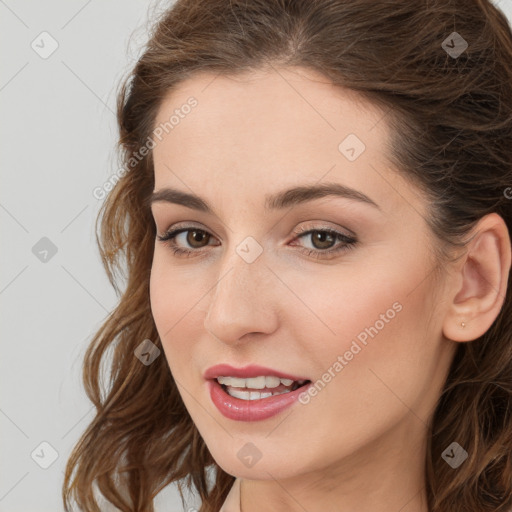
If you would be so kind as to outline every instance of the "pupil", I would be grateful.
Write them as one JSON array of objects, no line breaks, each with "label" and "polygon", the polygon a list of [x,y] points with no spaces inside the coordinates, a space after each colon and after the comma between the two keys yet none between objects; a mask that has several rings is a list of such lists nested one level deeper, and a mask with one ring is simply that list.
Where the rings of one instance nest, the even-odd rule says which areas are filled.
[{"label": "pupil", "polygon": [[197,240],[197,237],[201,238],[205,238],[207,235],[206,233],[198,230],[190,230],[189,233],[187,242],[192,246],[194,246],[194,244],[199,242],[199,244],[200,244],[202,240]]},{"label": "pupil", "polygon": [[[329,248],[330,244],[334,241],[333,235],[329,233],[325,232],[319,232],[317,231],[315,236],[312,237],[314,241],[313,245],[316,245],[317,240],[318,241],[320,242],[320,247],[317,248]],[[321,243],[325,243],[325,238],[329,239],[326,246]]]}]

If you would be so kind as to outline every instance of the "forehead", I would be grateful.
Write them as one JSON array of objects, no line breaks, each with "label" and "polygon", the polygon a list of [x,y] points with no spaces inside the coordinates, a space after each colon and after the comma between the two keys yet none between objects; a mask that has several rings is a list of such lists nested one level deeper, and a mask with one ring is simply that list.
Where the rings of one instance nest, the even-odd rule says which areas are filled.
[{"label": "forehead", "polygon": [[[303,182],[319,182],[324,178],[355,188],[381,199],[384,210],[396,207],[410,188],[394,171],[389,170],[385,155],[389,136],[383,112],[353,91],[334,86],[322,75],[300,68],[272,68],[233,76],[206,73],[197,75],[182,82],[165,97],[156,116],[155,127],[166,127],[153,150],[155,169],[155,189],[165,186],[178,186],[205,191],[204,182],[208,180],[210,192],[221,198],[224,191],[235,190],[254,196],[263,189],[267,192]],[[193,108],[185,108],[191,97],[197,102]],[[170,128],[169,121],[174,114],[174,122]],[[389,194],[391,188],[397,193]]]},{"label": "forehead", "polygon": [[[164,125],[176,110],[178,114],[192,95],[197,101],[197,105],[172,128],[172,135],[181,139],[193,137],[202,140],[202,144],[227,144],[236,145],[243,142],[244,146],[292,149],[299,151],[304,141],[309,141],[308,147],[323,141],[326,147],[350,132],[374,145],[383,135],[383,125],[375,129],[383,113],[353,91],[334,86],[328,79],[313,71],[300,68],[271,68],[266,70],[253,71],[234,76],[202,73],[178,84],[177,88],[170,92],[163,101],[157,114],[155,126]],[[195,147],[196,153],[202,149]]]}]

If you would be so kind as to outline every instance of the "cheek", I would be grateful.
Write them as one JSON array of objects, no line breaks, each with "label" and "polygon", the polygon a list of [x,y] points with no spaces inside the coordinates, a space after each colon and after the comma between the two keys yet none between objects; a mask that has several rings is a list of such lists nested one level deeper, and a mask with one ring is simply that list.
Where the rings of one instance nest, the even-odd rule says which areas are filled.
[{"label": "cheek", "polygon": [[400,404],[389,388],[414,402],[422,392],[433,368],[438,348],[432,327],[428,325],[431,291],[427,277],[430,268],[427,261],[418,254],[400,262],[391,254],[381,258],[372,265],[365,261],[364,270],[352,265],[349,273],[346,268],[340,268],[338,277],[333,271],[315,279],[315,286],[311,286],[310,278],[302,276],[296,283],[298,295],[305,298],[311,314],[301,315],[299,332],[308,353],[304,356],[313,362],[312,368],[316,379],[320,379],[319,388],[326,398],[332,392],[333,396],[329,397],[330,404],[336,403],[344,409],[350,402],[353,409],[360,409],[362,404],[374,404],[379,411],[388,400],[396,402],[393,407]]},{"label": "cheek", "polygon": [[304,309],[301,322],[316,330],[316,335],[303,338],[307,340],[323,340],[320,346],[326,348],[330,347],[338,352],[350,346],[350,340],[358,336],[362,344],[369,335],[374,332],[373,325],[381,333],[389,330],[389,326],[395,323],[399,317],[403,318],[405,309],[412,314],[419,314],[422,309],[421,303],[414,303],[417,295],[409,294],[413,281],[409,275],[419,275],[418,269],[414,267],[409,270],[403,267],[397,275],[393,275],[390,268],[384,268],[377,266],[369,267],[365,265],[365,269],[341,268],[337,273],[332,270],[324,275],[316,275],[313,284],[310,276],[296,276],[294,290],[298,297],[302,298],[309,311]]},{"label": "cheek", "polygon": [[159,249],[155,253],[149,282],[150,288],[150,299],[152,315],[166,355],[172,369],[179,366],[177,362],[182,363],[190,358],[194,338],[193,329],[199,331],[202,324],[196,316],[200,314],[201,304],[200,300],[207,291],[202,292],[197,275],[194,276],[191,270],[187,270],[183,267],[179,269],[171,269],[163,250]]},{"label": "cheek", "polygon": [[199,277],[198,269],[191,265],[178,265],[170,261],[169,250],[158,246],[155,250],[150,279],[150,294],[151,308],[157,328],[164,330],[170,334],[169,329],[178,329],[190,323],[190,315],[194,315],[194,311],[202,308],[201,298],[205,296],[208,290],[207,282]]},{"label": "cheek", "polygon": [[[312,309],[325,323],[331,332],[330,339],[338,339],[343,343],[358,336],[360,340],[381,338],[383,343],[391,338],[395,344],[400,344],[403,340],[385,335],[423,319],[429,311],[428,298],[430,293],[428,276],[432,267],[428,256],[418,251],[412,251],[409,244],[401,239],[366,251],[357,258],[335,271],[331,270],[318,280],[318,285],[313,287],[310,279],[303,278],[302,287]],[[412,328],[412,333],[418,333],[418,329]],[[425,246],[423,239],[422,244],[418,243],[417,247]]]}]

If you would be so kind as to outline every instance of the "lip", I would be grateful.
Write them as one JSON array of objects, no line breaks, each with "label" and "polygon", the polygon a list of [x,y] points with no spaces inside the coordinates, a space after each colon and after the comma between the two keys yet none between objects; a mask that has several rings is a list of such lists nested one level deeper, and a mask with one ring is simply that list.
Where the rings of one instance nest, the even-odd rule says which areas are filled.
[{"label": "lip", "polygon": [[[267,419],[280,413],[294,404],[302,393],[306,391],[314,383],[310,382],[295,390],[287,393],[256,400],[244,400],[233,397],[224,391],[215,378],[207,380],[210,396],[212,401],[221,413],[227,418],[239,421],[258,421]],[[212,371],[218,371],[213,367]]]},{"label": "lip", "polygon": [[228,364],[220,364],[211,367],[206,370],[203,377],[207,380],[215,379],[220,376],[227,376],[241,378],[248,378],[262,376],[276,376],[280,378],[289,379],[294,381],[307,380],[310,378],[291,375],[281,371],[258,365],[250,365],[240,368],[236,368]]}]

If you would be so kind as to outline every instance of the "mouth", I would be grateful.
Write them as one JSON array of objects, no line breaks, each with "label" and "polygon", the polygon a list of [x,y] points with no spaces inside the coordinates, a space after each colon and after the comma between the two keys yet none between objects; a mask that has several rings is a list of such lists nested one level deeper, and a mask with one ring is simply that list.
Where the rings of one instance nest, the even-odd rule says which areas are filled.
[{"label": "mouth", "polygon": [[275,396],[293,392],[300,388],[308,385],[312,381],[306,379],[296,380],[280,378],[275,376],[261,376],[246,379],[226,376],[220,376],[216,378],[211,379],[219,384],[224,393],[234,398],[248,401],[261,400]]},{"label": "mouth", "polygon": [[213,376],[207,380],[209,394],[212,402],[225,417],[231,420],[247,422],[251,422],[269,419],[281,413],[286,409],[300,402],[300,397],[303,393],[307,393],[309,387],[313,385],[309,379],[292,380],[287,377],[278,377],[274,375],[246,378],[235,377]]}]

